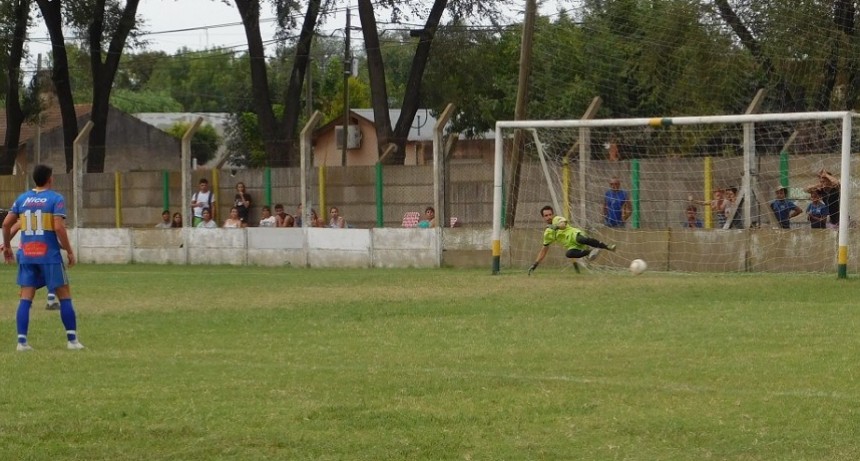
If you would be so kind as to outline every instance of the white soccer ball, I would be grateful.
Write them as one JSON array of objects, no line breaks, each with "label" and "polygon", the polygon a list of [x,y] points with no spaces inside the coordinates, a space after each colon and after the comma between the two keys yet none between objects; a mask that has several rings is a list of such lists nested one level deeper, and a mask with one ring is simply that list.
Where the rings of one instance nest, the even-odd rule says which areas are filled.
[{"label": "white soccer ball", "polygon": [[631,263],[629,268],[632,274],[637,275],[641,274],[647,270],[647,264],[644,260],[640,259],[634,259]]}]

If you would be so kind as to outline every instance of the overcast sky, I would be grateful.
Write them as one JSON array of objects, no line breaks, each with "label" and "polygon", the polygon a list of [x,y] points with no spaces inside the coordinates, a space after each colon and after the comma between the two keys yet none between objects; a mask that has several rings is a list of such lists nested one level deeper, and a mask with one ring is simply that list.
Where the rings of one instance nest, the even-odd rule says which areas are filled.
[{"label": "overcast sky", "polygon": [[[147,49],[173,54],[183,46],[193,50],[215,47],[234,47],[240,50],[247,48],[245,37],[238,12],[235,6],[225,4],[219,0],[141,0],[137,13],[147,21],[145,28],[150,34],[144,37],[149,43]],[[44,26],[38,26],[30,32],[29,48],[32,62],[27,67],[28,72],[34,69],[36,56],[40,53],[46,56],[50,49],[50,42]],[[261,29],[264,42],[273,39],[275,31],[274,13],[264,5],[261,15]],[[346,13],[343,8],[319,27],[324,33],[344,28]],[[512,21],[519,21],[526,0],[513,1],[508,14]],[[554,12],[556,8],[553,3],[566,0],[555,0],[543,3],[541,11],[545,14]],[[356,2],[352,0],[351,5],[352,25],[359,24]],[[360,33],[354,32],[355,45],[359,47]]]}]

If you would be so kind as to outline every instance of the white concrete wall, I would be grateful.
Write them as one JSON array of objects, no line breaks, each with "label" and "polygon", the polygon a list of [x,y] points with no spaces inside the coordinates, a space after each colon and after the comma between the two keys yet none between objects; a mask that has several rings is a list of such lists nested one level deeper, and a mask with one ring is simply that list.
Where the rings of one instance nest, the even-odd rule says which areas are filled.
[{"label": "white concrete wall", "polygon": [[266,228],[230,229],[84,229],[70,229],[70,239],[75,247],[78,261],[84,263],[111,264],[139,263],[160,264],[220,264],[274,266],[329,267],[431,268],[439,266],[440,236],[442,231],[438,229],[407,229],[393,228],[359,229],[300,228],[288,229]]}]

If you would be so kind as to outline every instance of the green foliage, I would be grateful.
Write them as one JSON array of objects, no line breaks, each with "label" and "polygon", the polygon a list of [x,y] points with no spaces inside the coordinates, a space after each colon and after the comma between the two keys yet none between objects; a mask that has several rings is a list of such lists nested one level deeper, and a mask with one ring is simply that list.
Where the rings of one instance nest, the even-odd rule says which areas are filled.
[{"label": "green foliage", "polygon": [[231,163],[239,166],[252,167],[260,167],[265,166],[267,157],[259,126],[259,121],[256,113],[250,112],[242,112],[237,114],[233,114],[225,127],[226,147]]},{"label": "green foliage", "polygon": [[[749,274],[649,274],[639,277],[611,273],[578,276],[559,271],[491,276],[488,270],[341,270],[218,266],[80,265],[71,269],[83,352],[67,352],[56,314],[33,308],[31,315],[31,354],[14,353],[14,332],[0,353],[0,378],[9,417],[0,419],[0,459],[187,460],[371,459],[448,460],[584,459],[589,460],[854,460],[860,456],[856,433],[856,359],[860,313],[854,306],[856,278],[838,281],[833,275]],[[2,293],[4,306],[17,304],[17,293],[10,289]],[[16,267],[3,266],[0,275],[12,281]],[[13,324],[14,310],[5,309],[2,320],[6,326]],[[572,284],[589,296],[566,296]],[[75,424],[57,424],[74,414]]]},{"label": "green foliage", "polygon": [[[221,142],[220,138],[214,128],[208,124],[202,124],[191,138],[191,154],[200,166],[213,159]],[[191,124],[186,122],[178,122],[170,127],[167,131],[171,136],[181,140],[183,136],[190,128]]]},{"label": "green foliage", "polygon": [[152,70],[149,78],[142,88],[158,91],[167,89],[173,98],[179,102],[188,112],[233,112],[247,107],[249,103],[250,87],[250,73],[247,55],[236,56],[232,50],[224,49],[214,49],[196,52],[184,49],[171,59],[162,61]]},{"label": "green foliage", "polygon": [[141,91],[134,91],[126,89],[114,89],[111,94],[111,104],[120,110],[127,113],[152,112],[179,112],[183,111],[182,105],[171,97],[167,92],[163,91],[155,92],[147,90]]}]

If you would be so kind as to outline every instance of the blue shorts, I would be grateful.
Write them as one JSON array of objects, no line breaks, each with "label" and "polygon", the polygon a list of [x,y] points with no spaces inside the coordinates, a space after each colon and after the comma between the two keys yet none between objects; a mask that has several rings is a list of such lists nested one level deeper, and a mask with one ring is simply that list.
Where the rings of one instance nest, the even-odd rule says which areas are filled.
[{"label": "blue shorts", "polygon": [[37,289],[46,286],[51,293],[57,288],[68,284],[68,277],[63,263],[56,263],[54,264],[19,264],[17,280],[17,284],[22,287],[32,287]]}]

